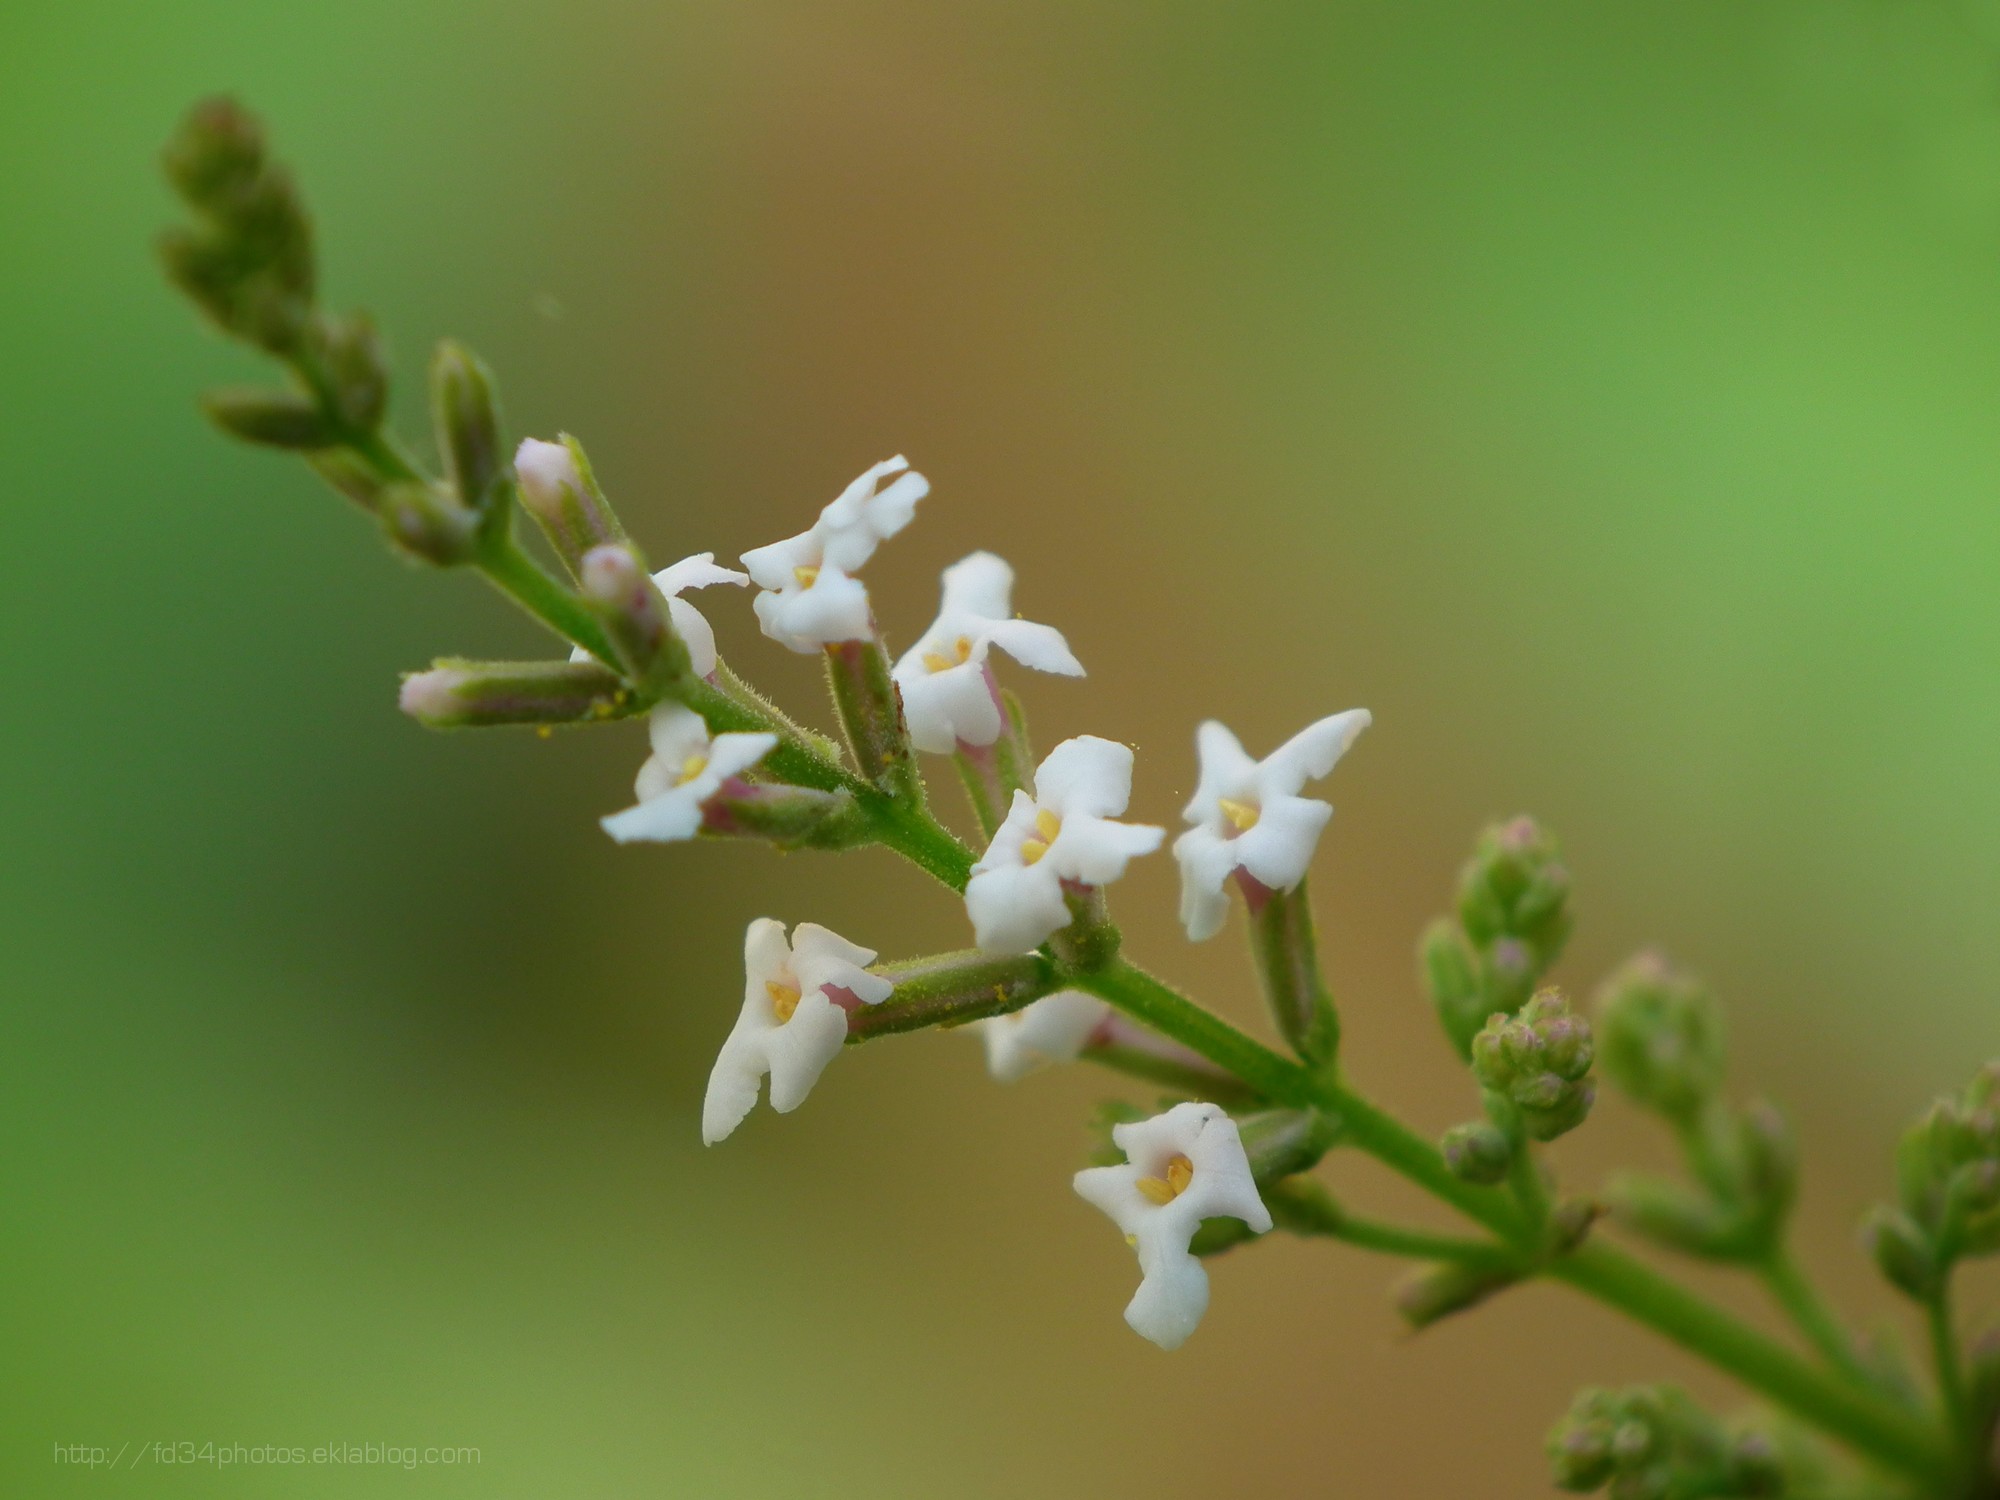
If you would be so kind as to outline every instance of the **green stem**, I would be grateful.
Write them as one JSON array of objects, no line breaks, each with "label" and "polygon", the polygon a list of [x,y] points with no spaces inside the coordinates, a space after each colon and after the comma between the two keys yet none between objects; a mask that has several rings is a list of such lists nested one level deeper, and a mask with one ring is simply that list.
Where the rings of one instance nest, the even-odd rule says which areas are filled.
[{"label": "green stem", "polygon": [[1449,1170],[1435,1145],[1339,1082],[1323,1086],[1319,1102],[1341,1120],[1343,1141],[1365,1152],[1479,1223],[1512,1242],[1522,1230],[1513,1207],[1497,1189],[1462,1181]]},{"label": "green stem", "polygon": [[1268,1004],[1281,1034],[1301,1057],[1316,1067],[1333,1058],[1339,1044],[1339,1019],[1321,973],[1306,882],[1302,880],[1290,891],[1271,890],[1239,871],[1238,877],[1249,912],[1250,947]]},{"label": "green stem", "polygon": [[1602,1241],[1592,1241],[1548,1264],[1545,1274],[1585,1292],[1736,1377],[1879,1462],[1934,1482],[1950,1474],[1950,1462],[1927,1423],[1858,1391],[1729,1316],[1652,1269]]},{"label": "green stem", "polygon": [[1114,957],[1103,965],[1072,974],[1070,982],[1106,1000],[1161,1033],[1193,1049],[1244,1081],[1267,1100],[1299,1106],[1316,1102],[1310,1073],[1192,1002],[1162,982],[1123,959]]},{"label": "green stem", "polygon": [[1115,1042],[1090,1042],[1079,1054],[1080,1058],[1131,1077],[1156,1084],[1194,1099],[1230,1106],[1254,1105],[1260,1102],[1258,1093],[1233,1076],[1202,1061],[1181,1061],[1142,1046]]},{"label": "green stem", "polygon": [[577,644],[608,665],[616,666],[618,660],[599,622],[576,596],[565,589],[523,550],[506,529],[500,529],[492,542],[481,548],[477,560],[478,568],[495,586],[556,633]]},{"label": "green stem", "polygon": [[1266,1189],[1263,1196],[1278,1225],[1295,1234],[1336,1239],[1371,1251],[1433,1262],[1487,1264],[1507,1259],[1507,1249],[1493,1242],[1446,1235],[1354,1215],[1343,1209],[1315,1183],[1286,1180]]},{"label": "green stem", "polygon": [[1857,1355],[1851,1339],[1785,1246],[1778,1243],[1756,1268],[1767,1289],[1809,1341],[1832,1366],[1863,1387],[1873,1390],[1881,1388],[1878,1380]]},{"label": "green stem", "polygon": [[1946,1421],[1954,1434],[1963,1440],[1970,1428],[1970,1410],[1958,1348],[1949,1275],[1940,1279],[1936,1292],[1926,1301],[1927,1321],[1941,1403]]}]

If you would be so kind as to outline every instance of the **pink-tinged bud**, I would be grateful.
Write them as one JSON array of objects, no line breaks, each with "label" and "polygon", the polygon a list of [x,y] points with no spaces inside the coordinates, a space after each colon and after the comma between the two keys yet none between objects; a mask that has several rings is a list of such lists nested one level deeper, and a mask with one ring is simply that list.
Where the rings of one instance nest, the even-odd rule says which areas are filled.
[{"label": "pink-tinged bud", "polygon": [[565,434],[557,443],[527,438],[518,446],[513,463],[522,504],[536,520],[573,575],[580,574],[584,555],[597,546],[625,542],[626,534],[593,475],[587,456],[576,439]]},{"label": "pink-tinged bud", "polygon": [[666,604],[644,564],[628,542],[594,547],[582,557],[579,579],[584,599],[601,622],[620,662],[632,679],[655,679],[664,682],[686,676],[691,668],[687,648],[672,628]]},{"label": "pink-tinged bud", "polygon": [[483,662],[449,660],[404,678],[398,699],[401,711],[433,729],[503,725],[558,725],[597,722],[630,714],[640,705],[628,686],[612,671],[596,662]]}]

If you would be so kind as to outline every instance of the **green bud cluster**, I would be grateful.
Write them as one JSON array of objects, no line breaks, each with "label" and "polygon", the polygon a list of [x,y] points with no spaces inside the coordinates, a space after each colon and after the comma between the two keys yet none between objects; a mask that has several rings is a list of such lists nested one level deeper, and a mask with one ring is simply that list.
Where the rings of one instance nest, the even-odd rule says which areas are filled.
[{"label": "green bud cluster", "polygon": [[1631,960],[1604,982],[1596,999],[1596,1017],[1603,1069],[1616,1085],[1636,1101],[1673,1119],[1691,1119],[1721,1088],[1726,1063],[1721,1010],[1708,988],[1694,977],[1672,969],[1662,955],[1648,951]]},{"label": "green bud cluster", "polygon": [[1487,829],[1460,875],[1455,916],[1437,919],[1426,932],[1420,946],[1424,983],[1448,1036],[1463,1055],[1482,1025],[1495,1013],[1511,1015],[1525,1003],[1560,956],[1574,922],[1569,906],[1571,879],[1553,838],[1525,815]]},{"label": "green bud cluster", "polygon": [[1786,1471],[1775,1443],[1761,1433],[1733,1434],[1675,1386],[1656,1386],[1614,1390],[1591,1388],[1580,1392],[1566,1417],[1551,1431],[1546,1445],[1554,1484],[1565,1491],[1586,1493],[1603,1490],[1615,1500],[1704,1500],[1708,1497],[1778,1496],[1785,1491]]},{"label": "green bud cluster", "polygon": [[1594,1050],[1590,1024],[1572,1011],[1560,992],[1551,988],[1535,995],[1514,1018],[1496,1014],[1472,1040],[1472,1070],[1487,1093],[1515,1112],[1525,1133],[1536,1141],[1550,1141],[1575,1128],[1587,1117],[1595,1098],[1595,1085],[1589,1076]]},{"label": "green bud cluster", "polygon": [[1896,1154],[1897,1206],[1879,1206],[1869,1217],[1863,1232],[1880,1270],[1895,1285],[1919,1301],[1935,1297],[1958,1259],[2000,1253],[2000,1061],[1987,1064],[1957,1098],[1940,1099],[1906,1131]]}]

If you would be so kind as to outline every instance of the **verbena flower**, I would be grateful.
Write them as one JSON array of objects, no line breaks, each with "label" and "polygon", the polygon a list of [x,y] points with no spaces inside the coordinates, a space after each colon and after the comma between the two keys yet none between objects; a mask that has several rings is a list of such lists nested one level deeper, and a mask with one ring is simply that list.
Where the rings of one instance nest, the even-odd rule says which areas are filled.
[{"label": "verbena flower", "polygon": [[1192,826],[1175,840],[1174,851],[1182,870],[1181,919],[1191,940],[1203,941],[1219,931],[1227,915],[1226,881],[1238,868],[1271,890],[1291,890],[1305,877],[1321,832],[1334,811],[1328,803],[1298,796],[1306,782],[1327,775],[1372,718],[1367,710],[1355,709],[1326,718],[1307,727],[1260,762],[1249,757],[1233,733],[1218,721],[1203,722],[1196,735],[1200,767],[1198,788],[1182,814]]},{"label": "verbena flower", "polygon": [[1111,1011],[1109,1004],[1082,991],[1064,990],[1045,996],[1017,1012],[985,1018],[977,1024],[984,1041],[989,1072],[999,1082],[1015,1082],[1044,1065],[1074,1061]]},{"label": "verbena flower", "polygon": [[1075,1191],[1110,1217],[1136,1249],[1142,1273],[1141,1284],[1125,1311],[1126,1322],[1139,1334],[1169,1351],[1181,1345],[1200,1323],[1209,1302],[1209,1282],[1202,1264],[1188,1249],[1203,1219],[1237,1217],[1255,1233],[1267,1232],[1274,1223],[1259,1194],[1235,1122],[1215,1103],[1185,1102],[1152,1119],[1113,1126],[1113,1141],[1129,1160],[1123,1165],[1085,1169],[1074,1177]]},{"label": "verbena flower", "polygon": [[1134,752],[1127,746],[1093,736],[1082,736],[1059,743],[1035,771],[1035,795],[1016,790],[1009,813],[973,871],[964,895],[978,946],[991,952],[1028,953],[1070,921],[1064,887],[1103,887],[1121,877],[1130,859],[1157,849],[1165,836],[1162,828],[1113,821],[1130,803]]},{"label": "verbena flower", "polygon": [[912,520],[916,504],[929,492],[929,482],[900,455],[869,469],[823,510],[812,528],[796,536],[743,554],[741,559],[760,591],[753,604],[765,634],[797,652],[809,653],[836,642],[869,639],[873,629],[866,588],[853,576],[882,541],[896,534]]},{"label": "verbena flower", "polygon": [[[685,591],[720,584],[746,586],[750,580],[747,574],[716,565],[712,551],[690,556],[653,573],[652,580],[665,599],[674,630],[687,647],[692,673],[705,680],[714,676],[719,659],[712,628],[702,613],[680,596]],[[583,647],[575,647],[571,654],[571,661],[588,661],[594,659]]]},{"label": "verbena flower", "polygon": [[775,733],[725,733],[712,737],[699,713],[672,701],[661,703],[650,712],[648,730],[652,753],[639,770],[635,784],[638,805],[600,819],[602,827],[618,842],[647,841],[673,842],[692,838],[702,825],[706,806],[735,779],[760,761],[779,742]]},{"label": "verbena flower", "polygon": [[745,936],[745,996],[741,1012],[712,1069],[703,1108],[702,1136],[711,1145],[729,1136],[755,1104],[761,1077],[770,1074],[769,1103],[776,1112],[789,1112],[803,1102],[827,1064],[841,1049],[847,1033],[847,1012],[856,1005],[881,1003],[894,989],[891,981],[864,968],[876,955],[813,923],[798,923],[788,944],[783,923],[764,917],[751,922]]},{"label": "verbena flower", "polygon": [[982,550],[944,570],[942,601],[938,618],[896,664],[892,673],[900,690],[911,741],[920,752],[950,753],[959,742],[978,747],[993,745],[1003,728],[1003,712],[987,655],[996,646],[1030,669],[1067,676],[1085,675],[1061,633],[1052,627],[1012,618],[1013,570],[1002,558]]}]

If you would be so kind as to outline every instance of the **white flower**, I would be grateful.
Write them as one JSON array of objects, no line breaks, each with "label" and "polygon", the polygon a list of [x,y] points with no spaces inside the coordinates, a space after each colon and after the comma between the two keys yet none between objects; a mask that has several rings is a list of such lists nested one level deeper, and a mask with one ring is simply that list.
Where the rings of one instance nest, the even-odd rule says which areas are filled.
[{"label": "white flower", "polygon": [[652,753],[642,766],[635,781],[636,806],[600,819],[604,830],[620,843],[642,840],[667,842],[691,839],[700,828],[707,803],[731,780],[761,761],[777,743],[776,734],[727,732],[711,739],[702,716],[683,705],[669,700],[652,709],[647,723]]},{"label": "white flower", "polygon": [[1191,940],[1203,941],[1219,931],[1227,915],[1226,881],[1238,868],[1271,890],[1291,890],[1305,877],[1320,834],[1334,810],[1328,803],[1298,796],[1306,781],[1326,776],[1372,718],[1367,710],[1355,709],[1323,719],[1307,727],[1260,762],[1251,759],[1233,734],[1217,720],[1203,723],[1196,734],[1200,768],[1197,791],[1182,814],[1193,827],[1179,836],[1173,847],[1182,869],[1181,919]]},{"label": "white flower", "polygon": [[912,743],[920,751],[949,754],[960,741],[972,746],[989,746],[999,738],[1003,722],[998,695],[986,657],[995,645],[1029,669],[1069,676],[1085,675],[1059,630],[1011,617],[1012,568],[994,553],[977,552],[944,570],[942,605],[936,621],[897,663],[892,674],[900,689]]},{"label": "white flower", "polygon": [[[753,604],[765,634],[798,652],[810,653],[829,643],[868,639],[873,631],[866,589],[853,575],[868,559],[880,542],[896,534],[912,520],[916,504],[929,492],[929,482],[900,455],[870,468],[823,510],[812,528],[792,538],[744,553],[741,559],[761,591]],[[878,483],[891,475],[894,480],[878,489]]]},{"label": "white flower", "polygon": [[1113,1141],[1129,1158],[1125,1165],[1085,1169],[1073,1179],[1078,1194],[1111,1217],[1137,1251],[1143,1281],[1125,1311],[1126,1322],[1138,1333],[1165,1349],[1176,1349],[1198,1327],[1209,1302],[1208,1278],[1199,1260],[1188,1252],[1192,1238],[1203,1219],[1234,1216],[1258,1234],[1268,1231],[1274,1223],[1257,1190],[1235,1122],[1215,1103],[1185,1102],[1150,1120],[1113,1126]]},{"label": "white flower", "polygon": [[1163,828],[1112,821],[1129,805],[1134,757],[1130,747],[1093,736],[1082,736],[1059,743],[1035,771],[1035,796],[1016,790],[1009,813],[973,871],[964,895],[979,948],[1002,953],[1028,953],[1071,920],[1064,899],[1064,885],[1103,886],[1121,877],[1130,859],[1157,849],[1164,838]]},{"label": "white flower", "polygon": [[[695,607],[679,596],[685,591],[721,584],[745,586],[750,582],[748,574],[715,565],[713,551],[689,556],[654,573],[651,578],[665,599],[673,628],[688,649],[692,674],[706,681],[717,669],[718,657],[713,630],[708,621]],[[570,653],[572,662],[592,661],[591,653],[578,646]]]},{"label": "white flower", "polygon": [[999,1082],[1015,1082],[1041,1066],[1074,1060],[1110,1012],[1109,1004],[1082,991],[1066,990],[1047,995],[1017,1012],[986,1018],[977,1024],[984,1041],[990,1075]]},{"label": "white flower", "polygon": [[762,1075],[770,1074],[769,1102],[776,1112],[789,1112],[803,1101],[826,1066],[841,1049],[847,1034],[847,1006],[881,1003],[893,990],[892,982],[863,968],[877,957],[816,924],[798,923],[788,944],[782,922],[762,917],[750,923],[745,940],[746,987],[743,1008],[712,1069],[703,1108],[702,1133],[706,1145],[727,1138],[755,1104]]}]

